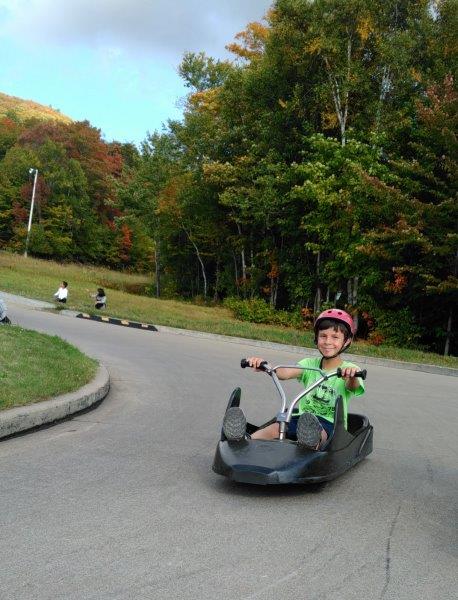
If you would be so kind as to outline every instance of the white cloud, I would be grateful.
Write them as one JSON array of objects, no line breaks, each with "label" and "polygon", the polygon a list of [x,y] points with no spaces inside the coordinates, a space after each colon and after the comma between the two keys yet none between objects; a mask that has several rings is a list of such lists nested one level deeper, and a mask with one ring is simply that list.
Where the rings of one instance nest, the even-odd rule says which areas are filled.
[{"label": "white cloud", "polygon": [[96,48],[104,47],[115,48],[127,53],[158,54],[175,59],[187,50],[198,51],[203,50],[214,56],[224,56],[224,47],[248,22],[261,19],[271,4],[272,0],[0,0],[0,18],[3,13],[3,33],[36,44],[65,46],[74,45]]}]

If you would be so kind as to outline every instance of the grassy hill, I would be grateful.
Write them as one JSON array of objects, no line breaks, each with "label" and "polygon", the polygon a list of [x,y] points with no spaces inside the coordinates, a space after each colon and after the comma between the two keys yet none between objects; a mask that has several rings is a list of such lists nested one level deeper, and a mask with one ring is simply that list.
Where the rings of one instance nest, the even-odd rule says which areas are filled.
[{"label": "grassy hill", "polygon": [[36,102],[30,100],[26,100],[5,94],[0,92],[0,119],[13,111],[21,121],[33,118],[44,120],[55,120],[70,124],[73,120],[69,117],[60,113],[58,109],[42,105]]}]

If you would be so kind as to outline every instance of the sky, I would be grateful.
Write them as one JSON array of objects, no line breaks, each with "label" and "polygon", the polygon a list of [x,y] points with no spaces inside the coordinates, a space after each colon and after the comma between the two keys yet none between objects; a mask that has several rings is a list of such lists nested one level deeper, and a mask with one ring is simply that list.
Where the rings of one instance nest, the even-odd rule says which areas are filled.
[{"label": "sky", "polygon": [[224,48],[250,21],[261,21],[273,0],[0,0],[0,92],[52,106],[75,120],[88,120],[103,133],[105,139],[139,144],[149,132],[159,131],[167,120],[182,118],[180,106],[187,91],[176,70],[185,51],[204,52],[215,58],[224,59],[230,56]]}]

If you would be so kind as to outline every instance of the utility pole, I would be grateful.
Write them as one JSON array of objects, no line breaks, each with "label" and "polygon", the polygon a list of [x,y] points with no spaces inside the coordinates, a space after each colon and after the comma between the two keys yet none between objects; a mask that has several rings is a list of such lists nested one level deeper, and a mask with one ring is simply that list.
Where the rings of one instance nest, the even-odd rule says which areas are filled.
[{"label": "utility pole", "polygon": [[28,228],[27,233],[26,244],[24,253],[24,257],[27,257],[29,241],[32,222],[35,195],[38,172],[38,169],[30,168],[29,170],[29,174],[34,173],[34,180],[32,193],[30,213],[29,215]]}]

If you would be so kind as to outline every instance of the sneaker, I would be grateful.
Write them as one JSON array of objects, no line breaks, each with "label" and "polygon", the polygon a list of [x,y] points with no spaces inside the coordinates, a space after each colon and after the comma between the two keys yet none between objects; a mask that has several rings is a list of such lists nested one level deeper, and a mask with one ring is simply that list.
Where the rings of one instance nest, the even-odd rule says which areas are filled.
[{"label": "sneaker", "polygon": [[223,426],[222,426],[224,434],[229,441],[239,441],[245,437],[246,431],[246,418],[242,410],[238,407],[230,407],[226,412],[223,421]]},{"label": "sneaker", "polygon": [[299,445],[311,449],[316,449],[321,441],[322,426],[316,416],[310,413],[305,412],[299,417],[297,425],[297,438]]}]

